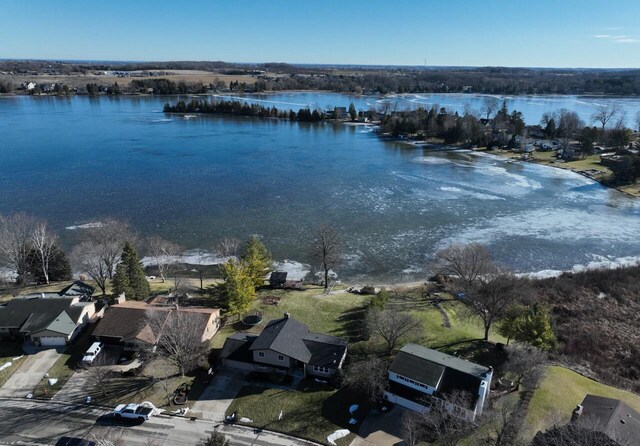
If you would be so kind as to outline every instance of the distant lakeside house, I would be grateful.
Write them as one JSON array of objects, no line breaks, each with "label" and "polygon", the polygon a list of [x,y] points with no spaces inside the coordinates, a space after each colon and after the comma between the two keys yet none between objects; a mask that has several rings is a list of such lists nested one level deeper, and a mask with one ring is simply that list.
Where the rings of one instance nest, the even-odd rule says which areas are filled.
[{"label": "distant lakeside house", "polygon": [[235,333],[226,340],[221,353],[221,361],[224,366],[268,373],[278,372],[295,375],[312,376],[323,378],[330,378],[341,369],[347,354],[347,341],[341,338],[317,333],[310,332],[307,326],[292,318],[286,312],[283,318],[270,321],[259,335],[244,333]]},{"label": "distant lakeside house", "polygon": [[139,301],[123,301],[108,308],[93,332],[93,336],[97,341],[122,346],[125,351],[140,351],[155,345],[162,334],[154,331],[148,319],[148,310],[157,311],[164,319],[165,323],[177,314],[188,315],[201,337],[202,342],[210,340],[217,332],[220,326],[220,309],[196,307],[179,307],[172,305],[154,305]]},{"label": "distant lakeside house", "polygon": [[463,394],[468,397],[468,407],[451,407],[449,410],[472,422],[482,412],[489,394],[493,372],[492,368],[476,364],[469,361],[415,344],[407,344],[397,354],[388,371],[389,389],[385,393],[385,397],[388,401],[417,412],[428,412],[431,404],[447,404],[447,397],[455,393]]},{"label": "distant lakeside house", "polygon": [[94,288],[78,280],[59,292],[35,293],[15,298],[7,303],[0,306],[0,338],[31,342],[37,346],[44,347],[59,347],[67,345],[79,334],[82,329],[96,314],[95,302],[89,300]]}]

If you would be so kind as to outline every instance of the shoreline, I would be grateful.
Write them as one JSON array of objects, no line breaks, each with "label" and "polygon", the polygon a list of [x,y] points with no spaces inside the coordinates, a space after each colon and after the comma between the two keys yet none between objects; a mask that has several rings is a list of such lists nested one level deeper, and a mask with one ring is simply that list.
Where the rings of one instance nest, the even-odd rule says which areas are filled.
[{"label": "shoreline", "polygon": [[[490,150],[485,147],[465,149],[464,147],[423,140],[415,140],[401,139],[382,134],[377,134],[381,139],[410,147],[426,149],[435,152],[441,152],[461,150],[469,150],[475,152],[484,153],[516,162],[529,163],[570,171],[596,182],[608,189],[612,189],[632,198],[640,198],[640,181],[634,184],[621,186],[614,186],[606,184],[603,180],[602,176],[607,174],[607,171],[603,170],[601,175],[594,175],[588,171],[595,169],[584,169],[576,168],[570,164],[573,161],[560,163],[551,162],[533,157],[526,159],[521,159],[522,154],[502,149],[498,149]],[[636,190],[625,190],[626,186]]]}]

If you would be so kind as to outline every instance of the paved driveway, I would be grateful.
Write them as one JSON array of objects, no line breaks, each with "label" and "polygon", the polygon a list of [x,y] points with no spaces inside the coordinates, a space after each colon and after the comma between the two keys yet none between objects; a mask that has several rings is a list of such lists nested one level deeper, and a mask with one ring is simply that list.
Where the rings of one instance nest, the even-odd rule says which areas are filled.
[{"label": "paved driveway", "polygon": [[21,366],[13,374],[6,382],[0,390],[0,397],[23,397],[32,392],[60,356],[60,354],[54,349],[47,349],[29,356]]},{"label": "paved driveway", "polygon": [[200,397],[194,404],[190,412],[194,415],[204,419],[220,422],[224,420],[225,413],[228,408],[242,386],[246,384],[245,377],[248,372],[231,369],[222,369],[217,371],[212,381]]}]

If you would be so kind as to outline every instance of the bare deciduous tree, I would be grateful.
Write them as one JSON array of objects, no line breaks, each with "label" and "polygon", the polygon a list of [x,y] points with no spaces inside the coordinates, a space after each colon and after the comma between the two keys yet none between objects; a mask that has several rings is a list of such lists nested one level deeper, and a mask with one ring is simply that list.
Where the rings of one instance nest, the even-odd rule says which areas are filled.
[{"label": "bare deciduous tree", "polygon": [[487,120],[490,119],[493,114],[497,111],[500,106],[499,100],[494,97],[489,97],[484,100],[483,105],[481,109],[482,114],[486,117]]},{"label": "bare deciduous tree", "polygon": [[421,421],[422,415],[413,411],[409,410],[402,415],[400,429],[402,438],[408,446],[415,446],[425,437],[424,427]]},{"label": "bare deciduous tree", "polygon": [[418,337],[422,336],[422,322],[408,313],[388,309],[382,310],[370,309],[367,313],[365,321],[365,328],[370,335],[378,336],[384,340],[386,344],[386,353],[391,354],[396,347],[400,339],[406,336],[411,335]]},{"label": "bare deciduous tree", "polygon": [[26,277],[29,267],[28,259],[32,246],[32,236],[37,223],[34,218],[23,213],[19,213],[6,217],[0,216],[0,256],[5,264],[15,272],[20,280]]},{"label": "bare deciduous tree", "polygon": [[458,280],[470,284],[474,282],[484,275],[494,272],[496,268],[493,263],[491,253],[482,245],[474,243],[466,245],[453,245],[436,253],[436,259],[438,272],[445,275],[454,276]]},{"label": "bare deciduous tree", "polygon": [[504,446],[512,445],[514,439],[510,438],[509,432],[509,428],[518,406],[519,400],[512,395],[505,395],[492,401],[490,406],[482,415],[481,423],[487,432],[486,445]]},{"label": "bare deciduous tree", "polygon": [[106,266],[108,274],[108,278],[112,279],[126,240],[135,245],[137,237],[131,230],[128,224],[114,219],[106,219],[100,225],[87,229],[87,238],[93,245],[95,251]]},{"label": "bare deciduous tree", "polygon": [[241,242],[237,239],[233,238],[225,238],[218,243],[215,250],[217,256],[224,260],[230,258],[239,256]]},{"label": "bare deciduous tree", "polygon": [[428,400],[430,410],[422,415],[421,421],[429,440],[437,440],[439,445],[452,446],[457,446],[477,427],[465,418],[465,410],[471,406],[472,396],[466,392],[454,391],[446,396],[446,400],[440,400],[432,397]]},{"label": "bare deciduous tree", "polygon": [[152,258],[157,267],[163,283],[164,283],[174,270],[177,264],[177,258],[183,251],[182,247],[174,243],[156,236],[157,237],[152,237],[148,240],[149,252],[150,257]]},{"label": "bare deciduous tree", "polygon": [[377,357],[373,357],[357,362],[350,365],[345,375],[344,383],[353,389],[362,393],[368,398],[370,402],[375,403],[382,401],[384,393],[388,386],[387,369],[388,363]]},{"label": "bare deciduous tree", "polygon": [[108,360],[106,355],[103,351],[85,371],[87,378],[87,384],[99,390],[103,397],[108,397],[108,388],[107,386],[111,373],[109,365],[113,365]]},{"label": "bare deciduous tree", "polygon": [[321,226],[317,229],[310,246],[310,250],[311,256],[320,262],[324,273],[324,283],[325,291],[329,286],[329,272],[340,263],[342,256],[342,242],[336,230],[330,226]]},{"label": "bare deciduous tree", "polygon": [[193,266],[198,276],[200,285],[200,293],[204,293],[203,283],[209,261],[210,256],[204,249],[198,249],[193,252],[194,263]]},{"label": "bare deciduous tree", "polygon": [[192,314],[185,310],[167,309],[149,309],[146,314],[149,327],[157,338],[156,351],[179,369],[179,373],[183,376],[194,367],[205,353],[207,349],[206,343],[202,342],[202,330],[197,321],[197,314]]},{"label": "bare deciduous tree", "polygon": [[85,241],[74,247],[71,253],[71,259],[76,268],[93,279],[104,295],[106,294],[106,284],[109,277],[110,269],[100,254],[101,248],[94,243],[89,241]]},{"label": "bare deciduous tree", "polygon": [[540,380],[544,375],[545,369],[544,367],[547,362],[548,354],[543,351],[534,347],[511,346],[507,348],[508,359],[504,365],[504,370],[515,374],[517,386],[522,385],[530,389],[536,387]]},{"label": "bare deciduous tree", "polygon": [[482,280],[478,280],[464,287],[465,295],[464,299],[466,316],[479,319],[482,323],[484,330],[484,340],[488,340],[490,330],[494,323],[504,316],[511,305],[524,300],[528,297],[530,290],[526,281],[517,277],[509,271],[505,270],[498,270],[489,276],[485,276]]},{"label": "bare deciduous tree", "polygon": [[597,106],[594,112],[591,117],[592,122],[597,122],[601,124],[601,128],[603,132],[607,124],[612,119],[622,111],[622,109],[619,104],[613,103],[603,104]]},{"label": "bare deciduous tree", "polygon": [[50,284],[49,275],[49,271],[50,263],[56,254],[57,236],[48,230],[46,222],[40,222],[34,227],[31,239],[31,243],[34,251],[41,264],[42,271],[46,284]]}]

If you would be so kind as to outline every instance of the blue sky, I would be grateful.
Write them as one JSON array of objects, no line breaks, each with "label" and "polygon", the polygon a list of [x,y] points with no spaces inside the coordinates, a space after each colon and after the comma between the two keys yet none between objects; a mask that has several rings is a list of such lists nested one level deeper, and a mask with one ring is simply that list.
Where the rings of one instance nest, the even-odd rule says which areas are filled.
[{"label": "blue sky", "polygon": [[423,65],[426,57],[427,65],[583,67],[640,67],[640,0],[487,0],[483,1],[455,0],[434,1],[430,0],[382,1],[375,0],[311,1],[306,0],[234,1],[200,0],[196,1],[50,0],[2,0],[0,11],[0,58],[124,60],[221,60],[233,62],[264,62]]}]

